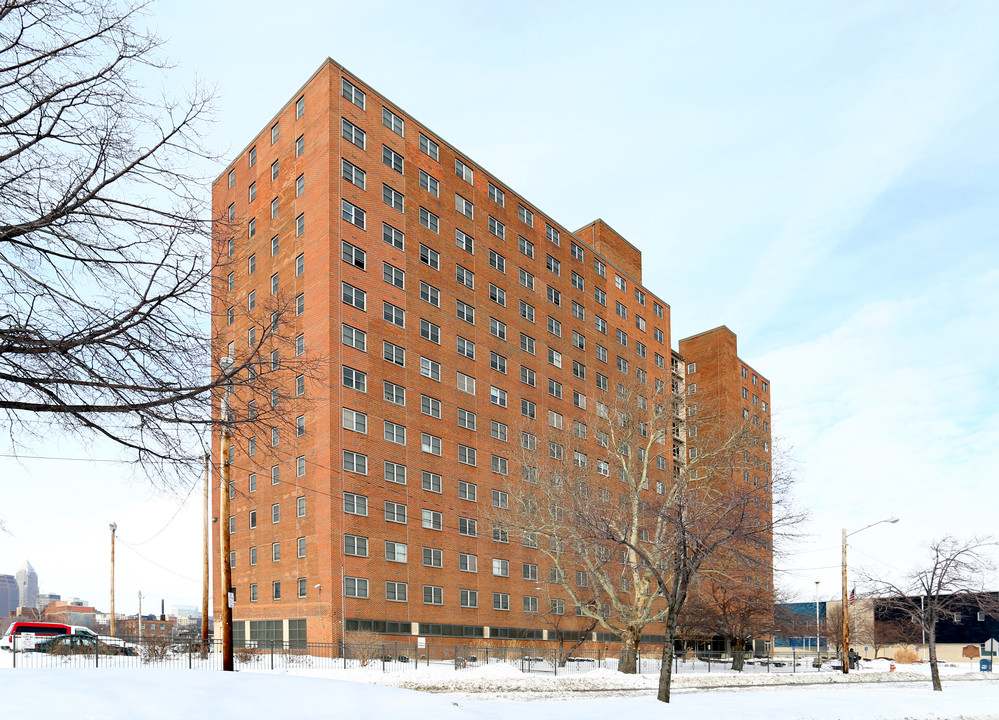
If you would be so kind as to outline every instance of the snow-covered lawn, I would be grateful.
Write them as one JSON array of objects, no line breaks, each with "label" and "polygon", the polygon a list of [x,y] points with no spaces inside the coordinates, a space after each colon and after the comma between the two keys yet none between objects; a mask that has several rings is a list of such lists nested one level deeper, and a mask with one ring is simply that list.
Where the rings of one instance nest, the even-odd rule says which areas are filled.
[{"label": "snow-covered lawn", "polygon": [[[307,720],[314,718],[388,718],[405,714],[407,720],[599,720],[622,717],[632,720],[661,720],[665,712],[684,717],[765,720],[868,718],[876,720],[946,720],[999,718],[999,676],[961,672],[967,668],[947,668],[944,693],[933,693],[921,666],[906,667],[905,672],[818,673],[790,675],[740,675],[731,672],[680,676],[674,686],[673,701],[668,709],[654,699],[655,676],[625,676],[606,670],[559,678],[523,674],[505,665],[458,673],[435,669],[397,673],[331,670],[322,671],[222,673],[218,671],[90,668],[0,669],[4,717],[30,717],[36,720],[83,718],[90,720],[216,720],[220,718],[280,717]],[[414,691],[404,686],[434,689],[434,693]]]}]

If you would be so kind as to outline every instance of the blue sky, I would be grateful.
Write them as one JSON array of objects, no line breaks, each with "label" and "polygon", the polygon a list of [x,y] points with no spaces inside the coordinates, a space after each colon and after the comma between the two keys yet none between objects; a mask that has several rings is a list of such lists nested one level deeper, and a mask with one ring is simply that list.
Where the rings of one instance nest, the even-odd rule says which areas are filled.
[{"label": "blue sky", "polygon": [[[643,251],[646,283],[672,306],[674,339],[725,323],[738,334],[742,356],[772,379],[776,433],[788,439],[799,462],[799,501],[814,512],[805,540],[786,564],[785,583],[807,601],[819,579],[823,597],[838,592],[839,533],[897,514],[902,522],[873,528],[851,540],[851,566],[904,570],[918,560],[920,544],[946,533],[989,532],[999,500],[999,380],[995,358],[999,355],[999,132],[999,6],[986,2],[648,2],[560,2],[198,3],[177,0],[155,3],[152,18],[177,66],[166,89],[175,91],[194,76],[219,87],[218,122],[208,140],[231,155],[241,148],[329,55],[336,59],[569,228],[602,217]],[[154,494],[110,465],[68,473],[102,494],[123,535],[137,542],[168,526],[156,540],[135,549],[188,579],[170,575],[136,555],[119,573],[119,580],[178,602],[196,602],[200,592],[198,503],[189,501],[177,514],[178,498]],[[28,556],[55,590],[106,604],[106,519],[65,519],[93,564],[68,563],[57,542],[5,512],[14,535],[0,538],[0,553],[11,572]],[[21,483],[54,483],[66,498],[85,500],[51,462],[27,461],[7,469]]]}]

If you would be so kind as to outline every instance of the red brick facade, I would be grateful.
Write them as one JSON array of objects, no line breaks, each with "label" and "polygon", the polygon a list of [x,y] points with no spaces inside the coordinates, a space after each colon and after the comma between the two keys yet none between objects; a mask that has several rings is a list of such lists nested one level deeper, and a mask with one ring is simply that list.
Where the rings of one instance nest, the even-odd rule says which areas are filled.
[{"label": "red brick facade", "polygon": [[[593,412],[594,400],[621,381],[670,373],[670,307],[641,284],[641,253],[600,220],[572,233],[333,61],[327,61],[217,180],[212,190],[215,217],[235,220],[232,257],[220,268],[215,297],[215,330],[243,350],[254,319],[247,309],[251,290],[258,305],[283,299],[293,309],[274,349],[293,354],[300,336],[307,356],[325,359],[327,372],[304,383],[303,433],[292,422],[278,428],[277,445],[258,433],[254,455],[243,437],[235,442],[233,481],[235,621],[305,619],[310,642],[341,638],[345,619],[406,623],[399,631],[427,634],[420,624],[468,625],[493,638],[511,634],[498,628],[545,628],[536,615],[524,611],[524,598],[548,593],[522,577],[522,563],[545,564],[535,550],[493,540],[490,525],[494,491],[519,474],[520,427],[533,406],[540,421],[552,409],[571,420]],[[386,541],[406,545],[407,562],[387,560]],[[493,575],[493,560],[508,560],[509,577]],[[477,591],[477,608],[462,607],[463,591]],[[342,577],[367,580],[367,598],[356,597],[358,585]],[[463,570],[461,556],[476,557],[477,573]],[[363,414],[367,432],[355,431],[360,416],[344,417],[344,409]],[[367,539],[366,557],[356,556],[357,542],[344,536]],[[405,583],[406,602],[388,599],[402,587]],[[233,407],[239,413],[247,398],[237,392]],[[359,514],[356,495],[366,498],[366,514]]]}]

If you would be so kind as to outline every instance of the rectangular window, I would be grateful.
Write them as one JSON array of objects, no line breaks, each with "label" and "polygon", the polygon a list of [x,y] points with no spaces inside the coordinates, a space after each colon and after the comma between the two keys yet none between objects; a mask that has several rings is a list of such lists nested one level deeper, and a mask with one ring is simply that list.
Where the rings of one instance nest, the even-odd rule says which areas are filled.
[{"label": "rectangular window", "polygon": [[476,449],[464,445],[458,444],[458,462],[464,464],[472,466],[476,466]]},{"label": "rectangular window", "polygon": [[472,342],[460,336],[457,336],[457,353],[470,359],[475,360],[475,344]]},{"label": "rectangular window", "polygon": [[394,602],[407,602],[408,598],[407,587],[407,583],[388,581],[386,583],[386,600]]},{"label": "rectangular window", "polygon": [[387,127],[395,133],[401,136],[404,136],[404,120],[389,109],[383,106],[382,113],[382,121],[384,126]]},{"label": "rectangular window", "polygon": [[343,344],[354,348],[364,352],[366,351],[366,332],[345,324],[342,327],[342,340]]},{"label": "rectangular window", "polygon": [[491,334],[501,340],[507,340],[507,328],[506,324],[492,317],[490,319],[490,334]]},{"label": "rectangular window", "polygon": [[[471,554],[459,553],[459,571],[466,572],[477,573],[477,556]],[[475,535],[474,531],[470,534]]]},{"label": "rectangular window", "polygon": [[440,327],[426,320],[421,318],[420,325],[420,333],[421,337],[436,344],[440,344]]},{"label": "rectangular window", "polygon": [[441,568],[443,564],[442,559],[442,550],[440,549],[424,547],[422,550],[423,560],[423,565],[427,567]]},{"label": "rectangular window", "polygon": [[509,577],[509,561],[502,559],[493,559],[492,564],[493,569],[492,574],[499,577]]},{"label": "rectangular window", "polygon": [[362,557],[368,557],[368,538],[351,535],[344,535],[344,553],[347,555]]},{"label": "rectangular window", "polygon": [[422,527],[428,529],[439,531],[443,530],[442,512],[425,509],[422,512]]},{"label": "rectangular window", "polygon": [[456,314],[459,319],[474,325],[475,320],[474,319],[475,309],[471,306],[457,299],[456,304]]},{"label": "rectangular window", "polygon": [[489,290],[489,296],[490,300],[502,306],[506,306],[506,291],[499,287],[490,283]]},{"label": "rectangular window", "polygon": [[477,502],[477,487],[475,484],[464,481],[459,481],[458,486],[458,495],[460,499],[466,500],[472,502]]},{"label": "rectangular window", "polygon": [[403,156],[388,147],[383,145],[382,154],[382,161],[384,165],[399,173],[403,173],[404,164],[404,160]]},{"label": "rectangular window", "polygon": [[404,210],[404,198],[403,194],[386,184],[383,184],[382,198],[384,203],[390,207],[401,212]]},{"label": "rectangular window", "polygon": [[296,158],[301,157],[304,153],[304,135],[302,135],[297,138],[296,143]]},{"label": "rectangular window", "polygon": [[343,365],[342,371],[343,385],[361,392],[366,392],[366,373],[357,370]]},{"label": "rectangular window", "polygon": [[490,368],[506,375],[507,359],[503,356],[491,351],[490,354]]},{"label": "rectangular window", "polygon": [[441,404],[440,400],[422,394],[421,399],[421,412],[432,417],[439,419],[441,418]]},{"label": "rectangular window", "polygon": [[361,310],[365,310],[366,306],[366,293],[362,290],[344,282],[342,285],[342,299],[344,303],[355,307]]},{"label": "rectangular window", "polygon": [[493,609],[499,611],[509,611],[510,607],[510,596],[506,593],[493,593]]},{"label": "rectangular window", "polygon": [[508,426],[492,419],[491,424],[490,433],[492,438],[505,442],[508,440]]},{"label": "rectangular window", "polygon": [[505,202],[505,196],[504,191],[500,189],[491,182],[488,182],[488,195],[489,199],[501,206],[504,206]]},{"label": "rectangular window", "polygon": [[473,184],[473,169],[460,160],[456,158],[455,161],[455,174],[470,184]]},{"label": "rectangular window", "polygon": [[475,413],[469,411],[458,407],[457,412],[457,426],[474,431],[476,428],[476,417]]},{"label": "rectangular window", "polygon": [[404,289],[405,285],[405,272],[402,270],[386,262],[383,262],[383,279],[384,281],[401,289]]},{"label": "rectangular window", "polygon": [[365,149],[366,139],[365,132],[345,118],[342,118],[341,127],[341,131],[342,137],[363,150]]},{"label": "rectangular window", "polygon": [[440,456],[442,451],[442,439],[427,433],[421,433],[421,448],[423,451],[433,455]]},{"label": "rectangular window", "polygon": [[556,245],[560,245],[560,234],[558,230],[549,224],[546,223],[546,235],[547,239]]},{"label": "rectangular window", "polygon": [[490,386],[490,400],[492,403],[501,407],[507,407],[507,392],[494,386]]},{"label": "rectangular window", "polygon": [[506,259],[501,255],[490,249],[489,254],[489,265],[505,275],[505,269]]},{"label": "rectangular window", "polygon": [[385,503],[384,517],[387,522],[405,524],[407,520],[407,508],[404,504],[387,501]]},{"label": "rectangular window", "polygon": [[535,286],[534,282],[535,278],[532,274],[521,268],[519,271],[519,280],[521,285],[533,291]]},{"label": "rectangular window", "polygon": [[460,592],[459,601],[460,607],[469,608],[478,608],[477,599],[477,590],[460,589],[459,594]]},{"label": "rectangular window", "polygon": [[522,300],[520,302],[520,315],[531,323],[535,322],[535,307]]},{"label": "rectangular window", "polygon": [[351,577],[344,577],[344,592],[346,597],[363,598],[368,598],[368,580],[363,578]]},{"label": "rectangular window", "polygon": [[389,461],[384,461],[384,479],[388,482],[405,485],[406,483],[406,475],[407,469],[405,465]]},{"label": "rectangular window", "polygon": [[353,451],[343,450],[343,468],[345,472],[350,472],[365,475],[367,474],[367,456]]},{"label": "rectangular window", "polygon": [[465,518],[459,518],[459,534],[462,535],[473,537],[477,536],[477,525],[475,519]]},{"label": "rectangular window", "polygon": [[383,319],[390,323],[402,328],[405,328],[405,311],[401,308],[383,300]]},{"label": "rectangular window", "polygon": [[439,181],[428,173],[421,169],[419,172],[419,183],[421,187],[435,197],[439,197]]},{"label": "rectangular window", "polygon": [[344,494],[344,513],[367,516],[368,512],[367,496],[346,492]]},{"label": "rectangular window", "polygon": [[341,92],[342,96],[363,110],[365,107],[365,93],[346,79],[342,79],[341,86]]},{"label": "rectangular window", "polygon": [[388,381],[383,381],[383,397],[386,401],[400,405],[405,406],[405,388],[402,386],[394,384]]},{"label": "rectangular window", "polygon": [[407,562],[408,549],[406,544],[397,542],[385,541],[385,559],[390,562],[405,563]]},{"label": "rectangular window", "polygon": [[386,441],[398,444],[405,445],[406,441],[406,427],[402,425],[388,421],[384,421],[383,436]]},{"label": "rectangular window", "polygon": [[490,233],[502,240],[505,240],[505,225],[491,216],[488,217],[488,229]]},{"label": "rectangular window", "polygon": [[383,223],[383,241],[400,250],[404,250],[404,235],[401,231],[386,223]]},{"label": "rectangular window", "polygon": [[534,213],[523,205],[519,205],[518,210],[518,218],[528,226],[533,227],[534,225]]},{"label": "rectangular window", "polygon": [[366,184],[366,175],[365,171],[349,162],[348,160],[342,158],[342,177],[363,190]]},{"label": "rectangular window", "polygon": [[474,207],[472,203],[462,196],[456,193],[455,198],[455,209],[460,213],[470,219],[474,219]]},{"label": "rectangular window", "polygon": [[460,265],[456,265],[456,280],[460,283],[471,289],[474,289],[474,273]]},{"label": "rectangular window", "polygon": [[342,409],[343,427],[346,429],[366,434],[367,430],[367,415],[358,411],[350,409],[346,407]]},{"label": "rectangular window", "polygon": [[442,475],[428,471],[422,471],[421,483],[422,489],[431,492],[438,493],[442,493]]},{"label": "rectangular window", "polygon": [[518,241],[518,247],[521,253],[530,258],[534,258],[534,244],[522,236],[519,236]]},{"label": "rectangular window", "polygon": [[423,588],[423,596],[424,604],[441,605],[443,604],[443,588],[438,586],[425,586]]},{"label": "rectangular window", "polygon": [[[366,219],[366,215],[365,211],[346,200],[342,200],[342,218],[349,223],[353,224],[361,229],[365,229]],[[302,226],[304,229],[304,220]],[[299,217],[304,219],[304,216]],[[298,234],[301,235],[300,231]]]},{"label": "rectangular window", "polygon": [[440,264],[440,256],[437,252],[425,245],[420,244],[420,259],[423,263],[436,270],[439,270]]},{"label": "rectangular window", "polygon": [[436,381],[440,382],[440,363],[421,357],[420,362],[420,371],[422,375]]},{"label": "rectangular window", "polygon": [[420,132],[419,141],[419,150],[424,153],[436,161],[439,159],[439,147],[437,143]]}]

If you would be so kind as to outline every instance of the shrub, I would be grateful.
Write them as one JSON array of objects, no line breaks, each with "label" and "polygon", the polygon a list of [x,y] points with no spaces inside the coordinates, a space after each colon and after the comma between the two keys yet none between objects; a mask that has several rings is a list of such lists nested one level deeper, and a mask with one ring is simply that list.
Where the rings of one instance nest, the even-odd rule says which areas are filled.
[{"label": "shrub", "polygon": [[894,659],[897,664],[916,664],[919,660],[919,656],[913,648],[909,647],[903,647],[896,651]]}]

